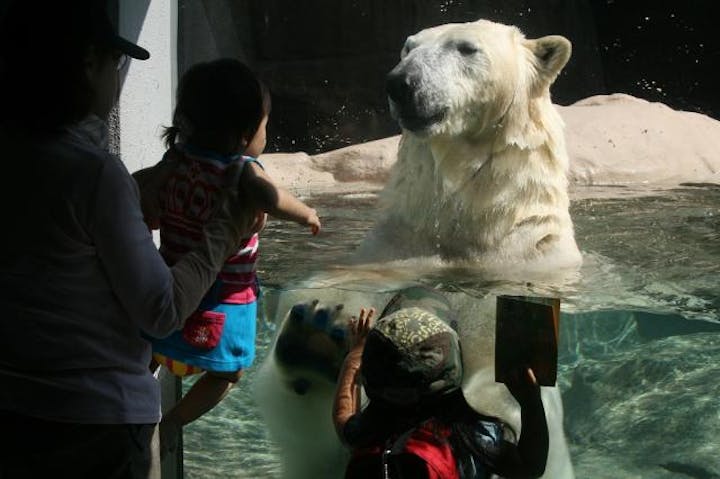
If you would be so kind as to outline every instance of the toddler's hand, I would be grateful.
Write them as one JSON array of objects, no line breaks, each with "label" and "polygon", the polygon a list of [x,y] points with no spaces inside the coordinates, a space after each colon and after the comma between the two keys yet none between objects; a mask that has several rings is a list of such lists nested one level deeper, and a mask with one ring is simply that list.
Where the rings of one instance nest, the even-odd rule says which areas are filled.
[{"label": "toddler's hand", "polygon": [[311,231],[313,235],[317,235],[321,228],[321,223],[319,218],[315,209],[311,209],[311,212],[308,217],[306,223],[308,225],[311,227]]},{"label": "toddler's hand", "polygon": [[350,334],[349,338],[350,344],[350,350],[363,350],[367,336],[373,325],[373,317],[375,313],[375,308],[361,308],[360,311],[359,317],[352,316],[349,322],[349,330]]}]

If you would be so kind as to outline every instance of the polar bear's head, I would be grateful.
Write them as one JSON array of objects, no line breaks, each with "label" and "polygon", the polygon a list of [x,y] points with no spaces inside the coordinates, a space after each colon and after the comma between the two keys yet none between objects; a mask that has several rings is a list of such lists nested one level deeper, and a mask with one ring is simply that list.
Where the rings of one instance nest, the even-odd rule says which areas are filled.
[{"label": "polar bear's head", "polygon": [[[532,112],[526,111],[534,98],[549,97],[549,87],[570,57],[571,43],[561,36],[549,36],[533,40],[525,38],[516,27],[480,20],[472,23],[442,25],[424,30],[407,38],[401,53],[401,60],[387,76],[387,89],[391,113],[403,129],[420,136],[472,134],[480,135],[489,128],[497,127],[514,114],[518,123],[532,118]],[[516,104],[525,111],[511,111]]]}]

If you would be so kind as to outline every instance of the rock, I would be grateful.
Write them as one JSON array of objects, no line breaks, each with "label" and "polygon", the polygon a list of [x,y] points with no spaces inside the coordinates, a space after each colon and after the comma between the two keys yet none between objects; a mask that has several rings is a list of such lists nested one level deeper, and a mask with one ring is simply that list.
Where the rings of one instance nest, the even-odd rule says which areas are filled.
[{"label": "rock", "polygon": [[387,138],[351,146],[313,156],[311,161],[314,167],[323,171],[330,171],[337,181],[366,181],[378,183],[383,183],[387,180],[390,169],[397,159],[397,152],[400,135]]},{"label": "rock", "polygon": [[566,139],[571,164],[569,176],[570,182],[579,185],[609,184],[674,186],[683,182],[703,182],[720,183],[720,122],[702,114],[674,110],[661,103],[653,103],[624,94],[591,96],[568,107],[558,107],[566,123]]},{"label": "rock", "polygon": [[319,191],[333,190],[337,188],[337,184],[331,173],[315,169],[310,157],[304,151],[294,153],[277,153],[261,155],[259,159],[268,174],[279,184],[293,191],[307,194]]}]

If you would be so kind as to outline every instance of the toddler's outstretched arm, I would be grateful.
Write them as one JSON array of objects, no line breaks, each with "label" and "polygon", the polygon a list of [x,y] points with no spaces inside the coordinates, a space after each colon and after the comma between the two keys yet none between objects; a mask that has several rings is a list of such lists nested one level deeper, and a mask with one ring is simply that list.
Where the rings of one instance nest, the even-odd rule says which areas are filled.
[{"label": "toddler's outstretched arm", "polygon": [[255,207],[266,212],[275,218],[293,221],[304,226],[310,226],[313,234],[320,232],[321,223],[315,209],[309,207],[286,190],[276,185],[267,173],[257,164],[251,162],[246,165],[240,177],[240,186],[243,192],[247,192],[247,199],[252,202]]}]

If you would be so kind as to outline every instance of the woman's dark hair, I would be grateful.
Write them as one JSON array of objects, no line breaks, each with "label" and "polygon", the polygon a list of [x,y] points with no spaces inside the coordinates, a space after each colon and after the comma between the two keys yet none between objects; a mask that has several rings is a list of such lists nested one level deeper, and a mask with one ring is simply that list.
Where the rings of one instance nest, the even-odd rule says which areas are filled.
[{"label": "woman's dark hair", "polygon": [[85,74],[85,59],[92,45],[101,53],[111,53],[94,37],[90,22],[90,12],[83,8],[70,8],[67,2],[44,2],[40,4],[17,0],[8,8],[0,28],[0,118],[0,123],[9,128],[40,133],[49,133],[81,119],[89,113],[92,105],[93,92]]},{"label": "woman's dark hair", "polygon": [[267,89],[247,66],[237,59],[225,58],[193,65],[182,77],[178,86],[172,126],[165,129],[163,136],[166,144],[170,149],[180,135],[184,139],[201,137],[224,140],[240,134],[246,139],[253,138],[263,118],[270,113],[270,95]]}]

